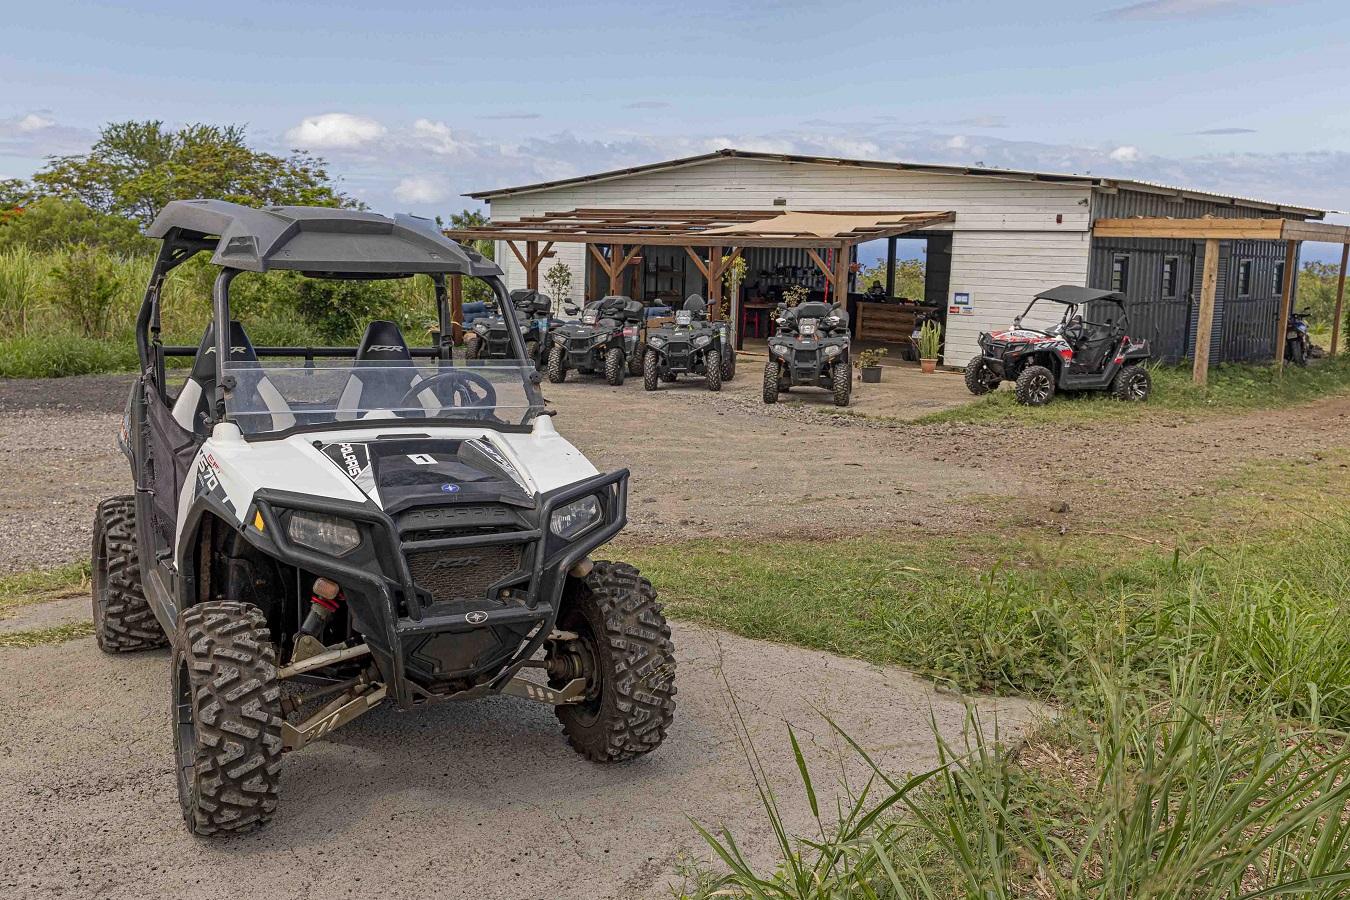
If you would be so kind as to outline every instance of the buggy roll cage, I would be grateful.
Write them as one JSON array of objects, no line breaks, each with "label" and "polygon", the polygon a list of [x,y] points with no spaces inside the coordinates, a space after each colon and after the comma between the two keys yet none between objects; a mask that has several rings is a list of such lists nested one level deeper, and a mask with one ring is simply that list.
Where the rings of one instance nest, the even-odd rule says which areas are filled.
[{"label": "buggy roll cage", "polygon": [[[1013,319],[1014,328],[1020,328],[1023,319],[1040,299],[1064,305],[1065,309],[1062,321],[1067,321],[1070,314],[1077,308],[1092,302],[1108,302],[1116,304],[1120,310],[1120,321],[1128,331],[1128,313],[1125,307],[1126,298],[1123,293],[1116,291],[1079,287],[1074,285],[1063,285],[1035,294],[1023,312]],[[1096,323],[1083,319],[1084,323],[1104,328],[1106,323]]]},{"label": "buggy roll cage", "polygon": [[[277,206],[258,209],[220,200],[184,200],[168,202],[145,233],[162,241],[136,321],[136,342],[141,371],[152,379],[163,396],[166,357],[196,357],[198,347],[164,346],[161,340],[161,296],[164,280],[172,270],[204,251],[212,254],[211,262],[221,268],[212,285],[216,377],[211,407],[214,423],[226,420],[225,396],[230,382],[225,367],[229,358],[229,285],[242,272],[265,273],[274,269],[299,271],[307,277],[340,280],[376,280],[428,275],[433,281],[439,331],[437,347],[408,349],[413,357],[453,360],[453,329],[448,300],[446,275],[477,277],[491,287],[503,315],[510,321],[508,336],[517,359],[526,359],[515,309],[501,277],[502,271],[494,262],[442,235],[431,220],[399,213],[392,218],[359,210],[318,207]],[[358,348],[326,347],[254,347],[257,357],[303,357],[308,365],[317,357],[355,357]]]}]

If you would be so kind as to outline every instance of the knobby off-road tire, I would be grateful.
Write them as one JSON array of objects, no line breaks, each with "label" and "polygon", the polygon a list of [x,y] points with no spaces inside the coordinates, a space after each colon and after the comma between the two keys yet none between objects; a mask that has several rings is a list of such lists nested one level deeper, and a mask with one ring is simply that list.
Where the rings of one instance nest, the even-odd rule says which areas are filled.
[{"label": "knobby off-road tire", "polygon": [[661,375],[661,380],[667,383],[677,383],[679,380],[679,373],[668,371]]},{"label": "knobby off-road tire", "polygon": [[763,382],[763,403],[772,404],[777,402],[780,389],[781,368],[776,361],[771,360],[766,364]]},{"label": "knobby off-road tire", "polygon": [[1287,359],[1297,367],[1307,367],[1307,355],[1304,347],[1301,341],[1288,342],[1289,351],[1286,355]]},{"label": "knobby off-road tire", "polygon": [[527,363],[534,366],[538,367],[539,353],[539,341],[531,340],[525,342],[524,349]]},{"label": "knobby off-road tire", "polygon": [[834,404],[839,407],[846,407],[850,404],[852,379],[851,366],[846,362],[841,361],[833,364],[831,370],[832,389]]},{"label": "knobby off-road tire", "polygon": [[612,386],[619,386],[623,384],[626,373],[626,366],[623,350],[616,347],[607,351],[604,360],[604,370],[607,383]]},{"label": "knobby off-road tire", "polygon": [[482,345],[482,339],[475,333],[472,332],[464,336],[464,350],[465,358],[471,360],[478,359]]},{"label": "knobby off-road tire", "polygon": [[95,515],[91,566],[92,614],[97,645],[105,653],[115,653],[152,649],[166,645],[169,640],[158,623],[143,591],[136,533],[136,518],[134,496],[119,496],[101,501]]},{"label": "knobby off-road tire", "polygon": [[1132,364],[1123,367],[1112,382],[1111,393],[1117,400],[1135,402],[1145,402],[1151,394],[1151,377],[1147,369],[1140,365]]},{"label": "knobby off-road tire", "polygon": [[969,361],[965,369],[964,376],[965,384],[972,395],[981,396],[991,392],[997,388],[1001,380],[990,371],[982,356],[976,356]]},{"label": "knobby off-road tire", "polygon": [[722,365],[719,351],[713,350],[705,353],[705,377],[708,390],[716,392],[720,392],[722,385]]},{"label": "knobby off-road tire", "polygon": [[659,366],[659,358],[658,354],[649,350],[644,357],[643,382],[645,391],[654,391],[658,389],[660,381]]},{"label": "knobby off-road tire", "polygon": [[588,652],[593,654],[598,681],[582,703],[554,707],[570,746],[586,758],[596,762],[618,762],[655,750],[662,742],[675,714],[675,661],[670,631],[653,586],[632,566],[617,562],[598,561],[562,610],[557,627],[577,633]]},{"label": "knobby off-road tire", "polygon": [[1015,383],[1014,393],[1017,401],[1023,405],[1034,406],[1042,406],[1050,402],[1055,393],[1055,380],[1053,372],[1047,367],[1035,365],[1025,367],[1019,375]]},{"label": "knobby off-road tire", "polygon": [[188,830],[199,835],[238,833],[266,824],[276,809],[282,752],[280,690],[276,675],[276,652],[262,611],[252,604],[224,601],[199,604],[180,613],[173,657],[173,724],[180,804]]},{"label": "knobby off-road tire", "polygon": [[723,347],[721,351],[722,363],[721,367],[722,383],[728,383],[733,381],[736,373],[736,352],[734,348],[727,347]]},{"label": "knobby off-road tire", "polygon": [[563,349],[556,345],[550,349],[547,365],[547,378],[552,383],[564,383],[567,373]]},{"label": "knobby off-road tire", "polygon": [[645,370],[645,359],[649,352],[645,345],[639,347],[635,354],[627,359],[628,369],[628,374],[635,377],[643,375]]}]

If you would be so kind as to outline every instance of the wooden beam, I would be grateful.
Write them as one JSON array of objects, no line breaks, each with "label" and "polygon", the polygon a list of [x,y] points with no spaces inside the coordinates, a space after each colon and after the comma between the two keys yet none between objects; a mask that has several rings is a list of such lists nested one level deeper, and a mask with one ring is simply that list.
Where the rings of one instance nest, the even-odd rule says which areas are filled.
[{"label": "wooden beam", "polygon": [[1298,241],[1288,241],[1286,246],[1285,275],[1281,298],[1280,311],[1276,326],[1276,341],[1275,352],[1277,373],[1282,376],[1284,365],[1287,326],[1292,303],[1293,287],[1296,280],[1295,268],[1299,246]]},{"label": "wooden beam", "polygon": [[689,257],[695,262],[697,268],[706,280],[709,274],[708,266],[704,262],[700,256],[696,252],[694,246],[685,246],[684,248]]},{"label": "wooden beam", "polygon": [[827,280],[833,278],[833,272],[831,268],[814,248],[806,248],[806,252],[809,257],[822,273]]},{"label": "wooden beam", "polygon": [[1350,226],[1336,225],[1320,222],[1302,222],[1285,219],[1281,236],[1286,240],[1323,242],[1330,243],[1350,244]]},{"label": "wooden beam", "polygon": [[513,240],[507,239],[505,242],[522,266],[528,272],[529,266],[525,254],[524,256]]},{"label": "wooden beam", "polygon": [[1205,241],[1203,272],[1198,321],[1193,364],[1193,380],[1196,385],[1203,386],[1207,385],[1207,378],[1216,298],[1220,245],[1219,239],[1211,238]]},{"label": "wooden beam", "polygon": [[[1338,343],[1342,320],[1343,310],[1343,303],[1347,273],[1347,265],[1350,261],[1350,243],[1346,243],[1343,248],[1340,266],[1330,349],[1330,355],[1335,356],[1338,351]],[[1292,277],[1292,273],[1286,272],[1286,278]]]},{"label": "wooden beam", "polygon": [[612,244],[610,251],[609,286],[609,295],[615,295],[621,293],[620,277],[624,266],[618,263],[624,253],[622,244]]},{"label": "wooden beam", "polygon": [[539,276],[538,267],[542,258],[539,254],[538,242],[529,240],[526,244],[527,263],[526,268],[526,288],[537,292],[539,284]]},{"label": "wooden beam", "polygon": [[722,275],[723,271],[722,254],[723,247],[719,245],[714,245],[709,247],[708,284],[708,299],[713,321],[719,321],[722,317],[721,303],[722,297]]},{"label": "wooden beam", "polygon": [[450,316],[452,323],[452,340],[455,345],[461,343],[463,336],[463,288],[461,275],[450,275],[449,292]]},{"label": "wooden beam", "polygon": [[1230,240],[1283,240],[1283,219],[1226,219],[1210,218],[1188,219],[1139,218],[1135,219],[1099,219],[1093,225],[1093,236],[1104,238],[1153,238],[1203,240],[1213,239]]}]

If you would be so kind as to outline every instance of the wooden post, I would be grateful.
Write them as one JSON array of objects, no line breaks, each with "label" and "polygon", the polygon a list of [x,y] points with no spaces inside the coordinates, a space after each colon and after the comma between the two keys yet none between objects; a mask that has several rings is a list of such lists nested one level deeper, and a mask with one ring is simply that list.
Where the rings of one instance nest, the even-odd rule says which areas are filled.
[{"label": "wooden post", "polygon": [[[1343,311],[1343,303],[1347,273],[1347,263],[1350,263],[1350,243],[1344,244],[1341,259],[1330,349],[1330,355],[1335,356],[1338,351],[1338,343]],[[1291,273],[1286,273],[1286,278],[1290,277]]]},{"label": "wooden post", "polygon": [[616,295],[621,293],[620,277],[623,270],[621,263],[624,251],[622,245],[613,243],[610,247],[609,272],[609,295]]},{"label": "wooden post", "polygon": [[897,255],[897,237],[888,238],[887,271],[886,292],[888,297],[895,297],[895,286]]},{"label": "wooden post", "polygon": [[452,342],[457,345],[462,342],[463,332],[463,288],[461,275],[452,275],[450,279],[450,316],[452,324]]},{"label": "wooden post", "polygon": [[1207,385],[1207,379],[1214,315],[1220,247],[1220,242],[1216,239],[1207,239],[1205,243],[1203,273],[1198,321],[1193,364],[1193,380],[1196,385],[1203,386]]},{"label": "wooden post", "polygon": [[541,259],[539,252],[539,246],[537,241],[526,241],[526,256],[528,264],[526,271],[526,288],[537,292],[539,284],[539,274],[538,270]]},{"label": "wooden post", "polygon": [[833,277],[833,284],[834,302],[842,309],[847,309],[848,280],[850,261],[849,245],[841,244],[836,249],[836,256]]},{"label": "wooden post", "polygon": [[1279,317],[1276,324],[1275,356],[1277,373],[1282,376],[1284,365],[1287,325],[1292,302],[1293,288],[1296,278],[1295,268],[1299,241],[1288,241],[1286,250],[1285,273]]},{"label": "wooden post", "polygon": [[723,246],[711,246],[708,264],[708,300],[712,313],[711,319],[716,322],[722,318],[721,302],[723,294],[722,276],[723,272],[722,254]]}]

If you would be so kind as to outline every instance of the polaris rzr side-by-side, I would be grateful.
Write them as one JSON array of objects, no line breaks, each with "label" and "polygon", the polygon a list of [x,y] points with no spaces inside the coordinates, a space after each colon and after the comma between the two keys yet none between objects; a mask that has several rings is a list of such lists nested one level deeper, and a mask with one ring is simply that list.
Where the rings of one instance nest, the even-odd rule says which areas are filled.
[{"label": "polaris rzr side-by-side", "polygon": [[[526,358],[541,369],[546,365],[549,334],[551,330],[562,325],[561,320],[552,317],[552,300],[546,295],[530,289],[511,291],[510,300],[516,310]],[[501,312],[494,316],[481,318],[470,327],[464,337],[465,355],[472,359],[507,359],[513,356],[506,318]]]},{"label": "polaris rzr side-by-side", "polygon": [[[585,374],[603,374],[610,385],[622,385],[626,374],[639,375],[642,371],[642,355],[644,348],[644,308],[641,302],[619,295],[610,295],[586,305],[580,312],[580,321],[565,323],[553,330],[547,366],[548,379],[554,383],[562,383],[571,369]],[[575,315],[577,309],[573,307],[567,310]]]},{"label": "polaris rzr side-by-side", "polygon": [[[409,710],[438,702],[505,694],[553,705],[570,745],[591,761],[613,762],[653,751],[673,720],[675,663],[669,629],[651,585],[633,566],[590,558],[626,525],[627,470],[602,473],[556,431],[539,393],[537,371],[526,361],[519,318],[494,263],[444,238],[429,220],[348,210],[298,207],[248,208],[219,200],[169,202],[147,232],[162,242],[135,327],[140,367],[118,441],[131,465],[134,492],[99,504],[92,551],[93,615],[98,646],[109,653],[170,645],[171,720],[178,791],[186,826],[197,835],[238,832],[267,822],[276,808],[283,752],[300,749],[384,702]],[[371,321],[358,347],[256,347],[231,312],[231,285],[274,270],[332,279],[431,277],[440,325],[437,346],[410,347],[394,322]],[[447,277],[478,278],[491,289],[505,318],[512,354],[504,360],[456,360],[452,343]],[[161,343],[162,286],[172,270],[202,252],[219,268],[212,292],[213,316],[198,347],[172,347]],[[192,359],[185,383],[171,386],[167,359]]]},{"label": "polaris rzr side-by-side", "polygon": [[775,314],[777,333],[768,340],[769,359],[764,370],[763,399],[765,403],[776,403],[780,394],[795,386],[814,386],[831,391],[836,406],[846,406],[850,403],[852,383],[848,313],[842,309],[823,302],[812,301],[790,308],[780,305]]},{"label": "polaris rzr side-by-side", "polygon": [[728,324],[709,322],[707,314],[707,303],[697,295],[691,295],[685,301],[682,308],[675,313],[673,324],[654,329],[648,333],[644,361],[644,388],[649,391],[657,390],[661,381],[675,382],[681,374],[702,375],[709,390],[720,391],[727,367],[724,363],[725,355],[734,355]]},{"label": "polaris rzr side-by-side", "polygon": [[[1124,296],[1118,292],[1063,285],[1037,294],[1022,314],[1014,319],[1010,330],[979,335],[980,354],[970,360],[965,371],[965,382],[972,394],[981,395],[996,389],[1002,381],[1012,381],[1017,402],[1038,407],[1051,401],[1057,391],[1109,391],[1120,400],[1145,401],[1151,393],[1151,377],[1144,363],[1151,357],[1147,341],[1131,337]],[[1055,305],[1060,319],[1042,329],[1025,324],[1040,300]],[[1112,311],[1103,324],[1084,319],[1083,308],[1095,303]]]}]

